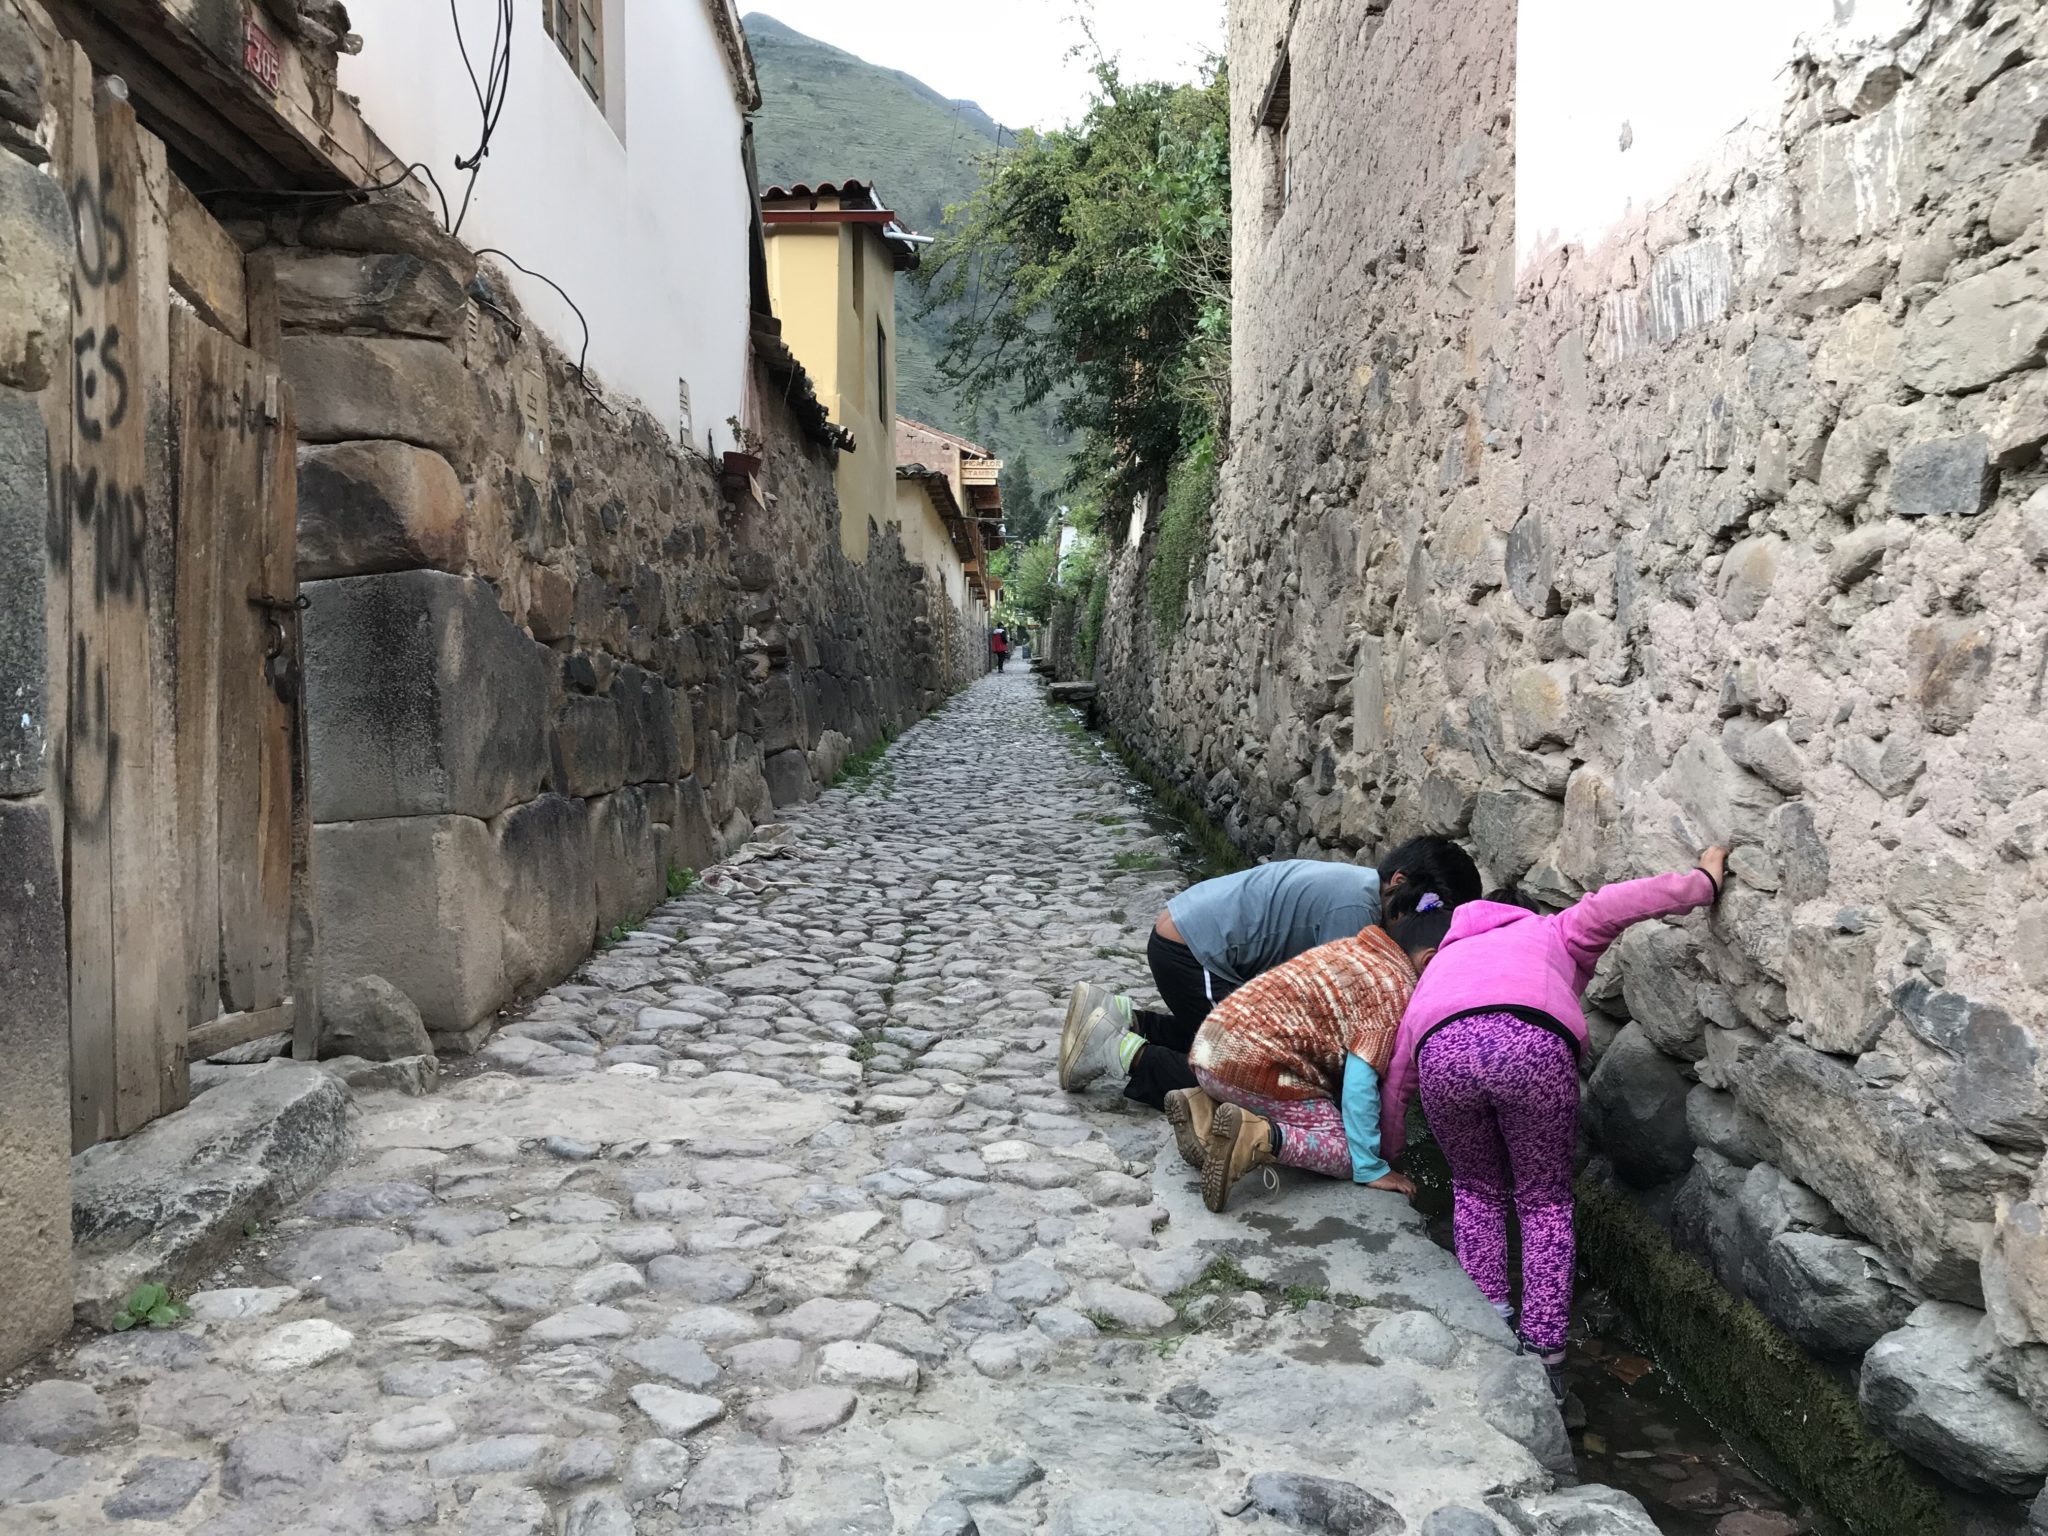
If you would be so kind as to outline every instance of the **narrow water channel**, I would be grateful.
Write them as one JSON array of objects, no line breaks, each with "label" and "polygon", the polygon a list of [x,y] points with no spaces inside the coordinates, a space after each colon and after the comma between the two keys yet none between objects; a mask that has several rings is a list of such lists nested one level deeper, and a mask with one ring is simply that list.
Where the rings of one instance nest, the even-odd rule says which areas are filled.
[{"label": "narrow water channel", "polygon": [[[1793,1536],[1833,1532],[1837,1528],[1770,1484],[1745,1462],[1644,1348],[1638,1348],[1630,1321],[1601,1291],[1581,1285],[1576,1312],[1568,1376],[1567,1420],[1580,1479],[1622,1489],[1637,1497],[1666,1536]],[[1103,760],[1126,778],[1134,814],[1174,846],[1180,866],[1193,872],[1204,867],[1200,841],[1137,780],[1110,746],[1102,745]],[[1426,1144],[1409,1158],[1420,1189],[1418,1202],[1435,1240],[1451,1248],[1451,1193],[1447,1170],[1433,1145]]]}]

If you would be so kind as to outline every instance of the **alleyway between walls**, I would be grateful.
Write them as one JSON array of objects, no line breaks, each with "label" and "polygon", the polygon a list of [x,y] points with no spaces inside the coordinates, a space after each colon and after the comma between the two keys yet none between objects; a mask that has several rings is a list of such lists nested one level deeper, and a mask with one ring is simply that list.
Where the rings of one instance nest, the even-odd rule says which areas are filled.
[{"label": "alleyway between walls", "polygon": [[791,815],[794,854],[745,866],[762,890],[692,891],[533,1005],[434,1098],[363,1097],[358,1154],[337,1178],[247,1246],[179,1329],[110,1335],[57,1353],[56,1376],[6,1404],[0,1456],[0,1528],[85,1533],[131,1518],[212,1536],[425,1529],[475,1536],[615,1536],[674,1531],[1164,1536],[1240,1530],[1649,1533],[1632,1503],[1602,1490],[1546,1493],[1570,1455],[1543,1379],[1400,1198],[1297,1177],[1208,1215],[1160,1120],[1111,1096],[1059,1093],[1052,1068],[1066,987],[1078,976],[1140,984],[1143,933],[1176,880],[1114,771],[1046,705],[1036,680],[990,677],[904,736],[871,776]]}]

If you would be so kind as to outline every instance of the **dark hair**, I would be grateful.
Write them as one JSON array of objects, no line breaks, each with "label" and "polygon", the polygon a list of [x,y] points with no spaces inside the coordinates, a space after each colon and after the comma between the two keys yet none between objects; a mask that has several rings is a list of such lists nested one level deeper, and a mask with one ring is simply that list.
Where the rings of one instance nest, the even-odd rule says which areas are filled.
[{"label": "dark hair", "polygon": [[1440,907],[1406,917],[1386,926],[1387,935],[1412,958],[1440,946],[1451,926],[1453,914],[1449,907]]},{"label": "dark hair", "polygon": [[1536,899],[1514,886],[1503,886],[1485,895],[1483,899],[1489,902],[1514,906],[1539,914],[1544,910]]},{"label": "dark hair", "polygon": [[1390,900],[1389,889],[1398,875],[1406,886],[1413,887],[1415,898],[1434,891],[1447,908],[1478,898],[1482,888],[1481,876],[1471,857],[1451,838],[1431,835],[1410,839],[1389,852],[1378,865],[1383,905]]}]

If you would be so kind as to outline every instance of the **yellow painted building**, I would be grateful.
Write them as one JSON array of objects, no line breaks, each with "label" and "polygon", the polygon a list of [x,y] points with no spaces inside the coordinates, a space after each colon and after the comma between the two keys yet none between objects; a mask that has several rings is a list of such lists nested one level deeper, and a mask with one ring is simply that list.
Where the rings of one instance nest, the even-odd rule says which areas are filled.
[{"label": "yellow painted building", "polygon": [[788,347],[813,380],[832,420],[853,436],[853,451],[841,455],[837,471],[843,552],[854,561],[866,561],[871,532],[896,519],[898,494],[895,448],[896,350],[896,278],[917,265],[923,240],[904,229],[870,183],[848,180],[768,188],[761,197],[770,295]]}]

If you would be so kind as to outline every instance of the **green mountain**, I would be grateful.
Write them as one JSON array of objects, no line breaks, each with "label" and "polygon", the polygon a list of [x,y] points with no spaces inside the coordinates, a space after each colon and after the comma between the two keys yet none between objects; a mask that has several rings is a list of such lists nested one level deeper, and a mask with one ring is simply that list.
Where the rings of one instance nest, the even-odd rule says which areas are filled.
[{"label": "green mountain", "polygon": [[[891,207],[918,233],[941,235],[946,207],[967,200],[979,183],[982,163],[1011,135],[972,102],[951,100],[905,73],[877,66],[795,31],[769,16],[757,13],[743,17],[764,100],[754,124],[757,158],[764,186],[852,178],[874,181]],[[1071,448],[1050,402],[1029,408],[1007,403],[986,405],[977,421],[939,371],[945,317],[919,315],[921,296],[908,282],[899,285],[898,396],[901,413],[974,439],[1010,462],[1027,455],[1037,485],[1057,484],[1065,475]]]}]

